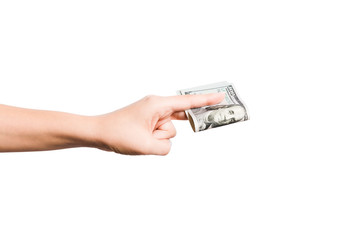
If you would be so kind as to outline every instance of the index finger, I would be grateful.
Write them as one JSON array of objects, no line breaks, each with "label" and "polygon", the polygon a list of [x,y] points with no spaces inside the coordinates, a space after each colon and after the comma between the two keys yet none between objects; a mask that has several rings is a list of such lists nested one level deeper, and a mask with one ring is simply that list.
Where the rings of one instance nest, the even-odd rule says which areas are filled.
[{"label": "index finger", "polygon": [[211,93],[209,94],[191,95],[187,95],[173,96],[167,97],[166,102],[167,104],[174,112],[187,110],[192,108],[196,108],[205,106],[214,105],[220,103],[224,98],[225,94],[223,93]]}]

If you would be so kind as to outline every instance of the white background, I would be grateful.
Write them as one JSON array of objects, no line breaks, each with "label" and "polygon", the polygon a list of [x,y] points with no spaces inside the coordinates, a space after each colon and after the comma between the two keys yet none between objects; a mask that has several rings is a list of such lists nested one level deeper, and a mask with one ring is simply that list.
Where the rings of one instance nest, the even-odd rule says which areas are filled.
[{"label": "white background", "polygon": [[0,1],[0,103],[29,108],[55,110],[87,115],[102,114],[125,106],[149,94],[172,95],[179,89],[222,81],[233,82],[250,111],[251,120],[194,134],[188,122],[176,122],[177,134],[170,154],[164,157],[146,156],[126,156],[85,148],[40,152],[0,154],[0,239],[263,239],[360,239],[360,233],[359,93],[360,39],[359,8],[355,1],[83,1]]}]

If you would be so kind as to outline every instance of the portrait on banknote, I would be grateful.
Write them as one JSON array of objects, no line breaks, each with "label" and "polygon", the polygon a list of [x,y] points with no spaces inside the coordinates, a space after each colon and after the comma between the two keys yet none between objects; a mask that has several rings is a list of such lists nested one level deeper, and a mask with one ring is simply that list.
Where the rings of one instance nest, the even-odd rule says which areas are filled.
[{"label": "portrait on banknote", "polygon": [[233,123],[240,121],[244,121],[247,120],[247,115],[245,111],[245,108],[240,105],[234,104],[230,105],[217,105],[205,107],[194,109],[192,111],[196,118],[199,124],[199,131],[201,131],[221,126]]}]

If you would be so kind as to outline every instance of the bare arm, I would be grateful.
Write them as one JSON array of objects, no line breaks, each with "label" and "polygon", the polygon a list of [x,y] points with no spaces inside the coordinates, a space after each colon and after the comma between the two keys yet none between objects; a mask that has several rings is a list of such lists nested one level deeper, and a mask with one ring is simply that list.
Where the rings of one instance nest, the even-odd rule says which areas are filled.
[{"label": "bare arm", "polygon": [[186,116],[183,111],[187,109],[219,103],[223,98],[224,94],[206,94],[208,95],[163,97],[153,96],[145,97],[137,102],[116,111],[107,114],[96,116],[84,116],[61,112],[27,109],[2,105],[0,105],[0,152],[34,151],[59,149],[75,147],[92,147],[124,154],[145,154],[166,155],[170,150],[171,145],[169,139],[176,135],[176,131],[171,120],[185,120]]},{"label": "bare arm", "polygon": [[2,105],[0,105],[0,152],[34,151],[41,150],[49,150],[85,146],[95,146],[95,137],[93,136],[96,123],[96,118],[83,116],[61,112],[38,110],[27,109]]}]

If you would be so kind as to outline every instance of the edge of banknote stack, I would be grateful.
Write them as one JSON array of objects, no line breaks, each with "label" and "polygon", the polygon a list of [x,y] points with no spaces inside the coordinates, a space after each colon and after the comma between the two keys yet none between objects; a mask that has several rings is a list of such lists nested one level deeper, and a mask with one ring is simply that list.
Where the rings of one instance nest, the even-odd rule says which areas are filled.
[{"label": "edge of banknote stack", "polygon": [[240,98],[233,84],[228,82],[221,82],[197,87],[179,90],[177,92],[178,95],[191,95],[213,93],[225,93],[224,99],[221,103],[214,105],[197,108],[190,109],[185,111],[194,132],[204,131],[205,130],[227,125],[238,122],[246,121],[249,120],[249,116],[247,107],[244,103]]}]

